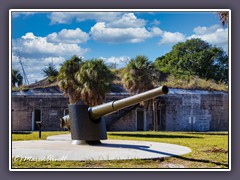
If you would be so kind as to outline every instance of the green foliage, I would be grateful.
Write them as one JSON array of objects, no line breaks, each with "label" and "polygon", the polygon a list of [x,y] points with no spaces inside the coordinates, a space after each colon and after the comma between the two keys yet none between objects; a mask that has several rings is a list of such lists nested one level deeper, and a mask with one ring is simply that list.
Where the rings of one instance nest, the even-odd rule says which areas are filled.
[{"label": "green foliage", "polygon": [[221,48],[213,47],[206,42],[200,39],[191,39],[184,42],[181,42],[174,45],[171,51],[163,56],[156,59],[155,64],[158,70],[159,70],[163,73],[167,73],[172,74],[178,77],[186,77],[197,76],[206,80],[212,79],[216,81],[221,81],[227,83],[228,81],[228,57],[224,51]]},{"label": "green foliage", "polygon": [[75,76],[76,72],[78,72],[79,71],[82,64],[83,63],[81,58],[76,57],[78,56],[74,56],[69,60],[65,61],[60,68],[58,78],[57,76],[58,85],[60,88],[60,89],[64,91],[64,94],[69,96],[69,100],[70,104],[73,104],[79,101],[81,97],[80,92],[80,88],[79,90],[80,84],[76,81]]},{"label": "green foliage", "polygon": [[58,76],[58,71],[53,63],[49,63],[47,67],[43,68],[43,73],[45,77],[54,77]]},{"label": "green foliage", "polygon": [[154,65],[150,62],[146,56],[140,56],[140,55],[133,59],[131,59],[131,60],[123,71],[122,77],[122,81],[124,85],[124,86],[130,93],[137,94],[141,92],[143,92],[153,88],[153,83],[156,81],[157,77],[156,71]]},{"label": "green foliage", "polygon": [[229,12],[225,11],[220,11],[222,12],[217,12],[217,15],[223,27],[224,26],[227,24],[228,24],[229,18]]},{"label": "green foliage", "polygon": [[12,69],[12,86],[14,87],[18,86],[18,87],[22,85],[23,78],[19,71],[19,70]]},{"label": "green foliage", "polygon": [[84,62],[74,55],[70,60],[65,61],[60,70],[58,78],[58,84],[61,89],[69,96],[69,100],[71,104],[76,103],[80,100],[83,100],[87,105],[91,106],[96,105],[102,103],[105,97],[106,92],[109,91],[113,76],[111,72],[104,63],[102,59],[96,59],[88,60]]},{"label": "green foliage", "polygon": [[81,98],[85,103],[91,106],[94,106],[102,103],[105,98],[105,94],[110,90],[110,86],[113,79],[113,75],[112,73],[104,63],[103,60],[99,59],[92,59],[84,62],[79,71],[76,73],[75,77],[79,84],[81,84],[81,91],[80,89]]}]

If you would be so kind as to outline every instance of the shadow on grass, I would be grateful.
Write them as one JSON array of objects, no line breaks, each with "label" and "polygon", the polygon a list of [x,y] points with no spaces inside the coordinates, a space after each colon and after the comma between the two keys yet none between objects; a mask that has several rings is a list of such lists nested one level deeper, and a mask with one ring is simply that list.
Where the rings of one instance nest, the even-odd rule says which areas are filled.
[{"label": "shadow on grass", "polygon": [[215,135],[220,136],[218,135],[223,136],[227,136],[228,134],[229,133],[225,132],[220,133],[222,132],[217,133],[213,132],[208,132],[204,133],[200,132],[186,132],[186,134],[197,135]]},{"label": "shadow on grass", "polygon": [[99,145],[96,146],[108,147],[113,148],[123,148],[132,149],[148,152],[161,155],[164,157],[169,156],[179,156],[176,154],[170,153],[162,151],[155,150],[150,148],[150,146],[142,145],[138,145],[122,144],[113,144],[103,143]]},{"label": "shadow on grass", "polygon": [[180,156],[176,156],[174,157],[182,160],[195,162],[204,163],[209,163],[214,164],[220,166],[225,166],[225,168],[228,168],[228,164],[218,162],[214,162],[209,160],[198,159],[190,158]]},{"label": "shadow on grass", "polygon": [[[209,160],[198,159],[183,157],[176,154],[166,152],[162,151],[155,150],[150,148],[149,146],[141,145],[137,145],[119,144],[114,144],[102,143],[103,144],[97,146],[101,146],[115,148],[125,148],[138,150],[152,153],[161,155],[163,156],[159,158],[161,159],[168,158],[172,157],[187,161],[203,163],[209,163],[214,164],[220,166],[225,166],[223,167],[228,168],[228,164],[218,162],[214,162]],[[160,159],[158,158],[152,158],[155,159]]]},{"label": "shadow on grass", "polygon": [[140,134],[136,133],[132,134],[123,134],[113,133],[109,133],[109,135],[115,136],[128,137],[143,138],[202,138],[204,137],[185,135],[174,135],[168,134],[170,135],[164,134]]}]

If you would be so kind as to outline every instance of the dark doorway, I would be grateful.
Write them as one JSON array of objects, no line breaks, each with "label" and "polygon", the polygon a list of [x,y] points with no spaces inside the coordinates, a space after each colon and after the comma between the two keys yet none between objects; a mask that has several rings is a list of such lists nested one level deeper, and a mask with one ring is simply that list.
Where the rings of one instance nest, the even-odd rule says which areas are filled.
[{"label": "dark doorway", "polygon": [[66,109],[65,107],[63,116],[65,116],[69,114],[69,111],[67,107]]},{"label": "dark doorway", "polygon": [[137,131],[143,131],[144,129],[144,111],[139,110],[138,112],[137,110]]},{"label": "dark doorway", "polygon": [[34,111],[34,123],[35,121],[34,126],[34,130],[39,130],[39,125],[38,127],[37,122],[41,122],[42,118],[41,117],[41,110],[37,110],[39,109],[35,110]]},{"label": "dark doorway", "polygon": [[165,131],[166,129],[166,106],[162,106],[158,111],[157,114],[158,112],[158,129],[161,131]]}]

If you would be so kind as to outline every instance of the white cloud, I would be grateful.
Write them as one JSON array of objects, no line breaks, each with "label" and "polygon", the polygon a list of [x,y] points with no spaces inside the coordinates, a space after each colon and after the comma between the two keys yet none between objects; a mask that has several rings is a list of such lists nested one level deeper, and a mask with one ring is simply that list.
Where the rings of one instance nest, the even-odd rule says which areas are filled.
[{"label": "white cloud", "polygon": [[81,56],[88,51],[86,50],[88,49],[83,49],[77,44],[57,43],[48,42],[46,37],[38,37],[33,34],[33,33],[25,33],[27,34],[18,39],[14,40],[13,41],[13,51],[17,50],[21,52],[22,56],[27,57],[39,57],[58,56],[70,56],[75,54]]},{"label": "white cloud", "polygon": [[123,67],[129,62],[131,58],[127,56],[122,56],[118,57],[112,56],[107,58],[105,57],[100,57],[100,59],[104,60],[104,62],[108,64],[109,63],[116,64],[117,68],[119,68]]},{"label": "white cloud", "polygon": [[16,18],[22,15],[24,16],[28,16],[33,15],[39,13],[37,14],[42,13],[44,12],[12,12],[12,17],[15,18]]},{"label": "white cloud", "polygon": [[[214,25],[209,27],[205,27],[199,26],[194,28],[193,30],[195,34],[192,35],[187,37],[181,33],[179,32],[172,32],[162,31],[162,38],[159,43],[161,45],[173,45],[179,42],[182,42],[188,39],[197,38],[199,38],[213,45],[215,45],[218,47],[222,47],[224,51],[228,52],[228,28],[224,29],[219,25]],[[160,31],[159,30],[159,35],[161,35]]]},{"label": "white cloud", "polygon": [[158,27],[158,30],[156,27],[152,29],[149,32],[145,27],[139,28],[131,28],[133,27],[127,28],[115,28],[107,27],[105,23],[103,22],[98,22],[100,23],[96,23],[91,29],[90,33],[93,39],[97,41],[100,41],[110,43],[122,43],[126,42],[131,43],[137,43],[142,42],[147,39],[160,34],[162,32],[161,31]]},{"label": "white cloud", "polygon": [[76,19],[76,21],[80,21],[78,22],[89,20],[94,20],[98,23],[99,22],[105,22],[107,27],[118,28],[140,27],[144,27],[146,25],[146,21],[144,19],[140,19],[135,16],[134,13],[114,12],[54,12],[49,15],[50,21],[51,19],[51,24],[68,24],[72,22],[72,20]]},{"label": "white cloud", "polygon": [[[18,58],[21,58],[28,78],[32,84],[35,80],[39,80],[43,79],[42,69],[52,61],[56,66],[56,68],[59,68],[61,63],[62,63],[67,59],[74,55],[81,56],[89,50],[87,49],[83,49],[77,44],[68,44],[63,42],[55,43],[47,41],[47,37],[36,37],[33,33],[29,32],[20,38],[12,40],[13,44],[12,53],[12,67],[16,69],[22,70]],[[67,32],[65,38],[72,38]],[[58,34],[60,38],[61,33]]]},{"label": "white cloud", "polygon": [[24,36],[20,37],[25,40],[30,39],[28,40],[32,40],[36,38],[32,32],[30,32],[26,33]]},{"label": "white cloud", "polygon": [[87,33],[82,31],[81,29],[77,28],[75,30],[71,29],[64,29],[57,33],[55,32],[47,36],[47,40],[48,42],[59,43],[66,43],[75,44],[82,43],[86,43],[89,38],[88,34]]},{"label": "white cloud", "polygon": [[149,28],[150,32],[151,32],[152,36],[162,36],[164,32],[164,30],[163,32],[160,28],[156,27],[151,27],[153,28]]},{"label": "white cloud", "polygon": [[185,41],[186,37],[181,33],[177,32],[171,33],[173,32],[168,32],[164,31],[162,35],[162,39],[160,40],[160,44],[175,44],[179,42]]},{"label": "white cloud", "polygon": [[160,25],[161,22],[159,20],[155,19],[154,18],[153,22],[149,23],[152,25],[156,26]]},{"label": "white cloud", "polygon": [[213,45],[215,45],[218,47],[222,47],[227,53],[228,49],[228,28],[224,29],[221,26],[217,25],[212,25],[214,26],[207,27],[203,27],[197,26],[199,27],[194,28],[194,32],[197,34],[194,34],[188,37],[187,39],[195,38],[199,38]]},{"label": "white cloud", "polygon": [[[56,57],[38,58],[30,58],[20,57],[24,67],[25,72],[30,83],[41,80],[44,78],[43,75],[43,68],[47,66],[51,62],[56,65],[57,70],[58,69],[60,68],[60,64],[64,62],[66,59],[63,57]],[[22,75],[23,75],[21,65],[20,65],[18,57],[14,55],[12,58],[12,68],[15,69],[19,70]]]},{"label": "white cloud", "polygon": [[193,31],[194,31],[196,35],[202,35],[207,34],[214,33],[216,30],[221,28],[220,25],[214,25],[210,27],[203,27],[201,26],[195,27]]},{"label": "white cloud", "polygon": [[72,20],[75,19],[78,21],[92,20],[96,20],[97,22],[101,21],[105,21],[109,22],[118,19],[124,13],[118,12],[53,12],[49,15],[50,21],[51,19],[51,24],[66,24],[71,23]]},{"label": "white cloud", "polygon": [[141,19],[139,19],[132,13],[125,13],[127,14],[123,14],[122,17],[114,21],[108,22],[107,26],[109,27],[116,28],[122,28],[137,27],[135,28],[140,27],[144,27],[146,24],[145,20]]},{"label": "white cloud", "polygon": [[110,43],[119,43],[126,42],[135,43],[144,41],[144,39],[148,38],[151,36],[149,32],[144,28],[123,28],[125,29],[119,28],[114,28],[106,27],[106,24],[103,22],[101,22],[96,24],[91,28],[91,32],[90,32],[94,40],[107,42]]}]

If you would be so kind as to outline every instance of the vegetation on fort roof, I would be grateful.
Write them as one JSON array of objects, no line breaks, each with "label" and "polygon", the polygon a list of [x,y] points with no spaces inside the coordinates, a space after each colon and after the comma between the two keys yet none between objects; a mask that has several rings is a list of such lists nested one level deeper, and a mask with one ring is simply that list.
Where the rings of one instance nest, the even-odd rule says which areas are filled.
[{"label": "vegetation on fort roof", "polygon": [[169,87],[170,88],[176,88],[194,90],[200,90],[217,91],[221,91],[228,92],[228,85],[224,83],[220,82],[218,82],[218,83],[213,80],[208,80],[202,79],[196,76],[185,78],[180,78],[173,76],[175,75],[171,75],[167,77],[165,81],[161,82],[163,84]]}]

